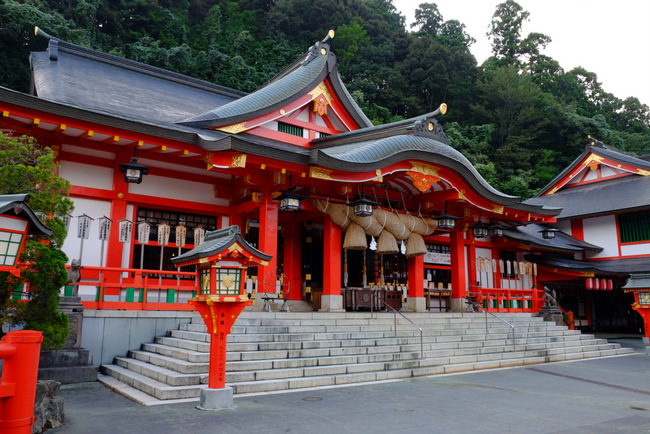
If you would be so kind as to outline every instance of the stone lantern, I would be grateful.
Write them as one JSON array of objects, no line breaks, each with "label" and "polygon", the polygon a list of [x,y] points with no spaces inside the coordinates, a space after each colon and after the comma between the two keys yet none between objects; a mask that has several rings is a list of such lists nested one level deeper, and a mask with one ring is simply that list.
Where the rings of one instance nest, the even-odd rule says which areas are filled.
[{"label": "stone lantern", "polygon": [[201,391],[199,408],[205,410],[214,410],[233,407],[233,389],[225,386],[227,336],[237,318],[244,308],[253,303],[248,298],[245,290],[246,270],[248,266],[267,265],[273,256],[262,253],[244,240],[238,226],[231,226],[226,228],[206,233],[203,243],[188,252],[171,259],[176,267],[195,265],[199,284],[197,296],[188,301],[200,314],[206,325],[210,336],[210,356],[208,388]]}]

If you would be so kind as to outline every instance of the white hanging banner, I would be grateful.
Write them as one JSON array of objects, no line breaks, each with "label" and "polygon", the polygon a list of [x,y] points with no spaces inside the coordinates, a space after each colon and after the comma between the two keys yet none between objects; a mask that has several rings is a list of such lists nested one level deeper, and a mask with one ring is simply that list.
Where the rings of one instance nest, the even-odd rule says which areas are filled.
[{"label": "white hanging banner", "polygon": [[175,227],[175,242],[177,246],[181,248],[185,246],[186,236],[186,232],[187,230],[185,226],[181,225]]},{"label": "white hanging banner", "polygon": [[68,233],[71,221],[73,217],[72,215],[66,214],[63,218],[63,219],[65,226],[65,231],[67,235]]},{"label": "white hanging banner", "polygon": [[149,223],[145,222],[140,222],[138,225],[138,242],[141,244],[148,244],[151,226]]},{"label": "white hanging banner", "polygon": [[158,225],[158,244],[162,246],[166,246],[169,242],[170,234],[170,226],[167,224],[163,223]]},{"label": "white hanging banner", "polygon": [[88,239],[89,237],[89,232],[91,221],[95,219],[93,219],[87,215],[84,214],[78,217],[79,220],[78,223],[78,238],[84,239]]},{"label": "white hanging banner", "polygon": [[133,222],[125,219],[119,221],[119,241],[124,243],[125,242],[130,242],[132,234],[133,226]]},{"label": "white hanging banner", "polygon": [[109,236],[112,220],[105,216],[104,216],[98,220],[99,226],[99,240],[103,241],[107,241]]},{"label": "white hanging banner", "polygon": [[197,247],[203,243],[205,235],[205,231],[204,229],[200,227],[196,227],[193,231],[194,231],[194,247]]}]

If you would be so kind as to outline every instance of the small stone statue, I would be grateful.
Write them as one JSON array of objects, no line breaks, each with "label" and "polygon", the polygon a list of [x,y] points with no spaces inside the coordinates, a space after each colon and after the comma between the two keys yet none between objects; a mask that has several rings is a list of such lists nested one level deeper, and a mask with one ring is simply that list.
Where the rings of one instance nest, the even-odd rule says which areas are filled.
[{"label": "small stone statue", "polygon": [[544,286],[544,299],[547,304],[546,305],[550,307],[556,307],[557,305],[556,294],[555,290],[550,290],[548,287]]},{"label": "small stone statue", "polygon": [[68,276],[68,280],[66,284],[73,284],[73,297],[78,297],[78,283],[81,278],[80,272],[80,268],[82,268],[81,263],[79,259],[74,259],[71,261],[71,265],[67,272]]}]

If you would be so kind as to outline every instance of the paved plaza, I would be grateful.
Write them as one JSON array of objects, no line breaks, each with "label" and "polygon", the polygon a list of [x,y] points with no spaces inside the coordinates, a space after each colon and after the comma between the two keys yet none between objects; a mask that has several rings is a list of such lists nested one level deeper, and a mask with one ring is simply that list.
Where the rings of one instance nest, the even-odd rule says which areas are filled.
[{"label": "paved plaza", "polygon": [[49,431],[53,434],[86,433],[96,434],[135,433],[177,434],[190,433],[460,433],[650,433],[650,358],[639,346],[635,354],[572,362],[553,363],[462,374],[413,378],[405,380],[340,387],[235,397],[235,408],[230,410],[200,411],[195,408],[196,403],[169,404],[145,407],[128,400],[97,382],[63,386],[60,393],[65,399],[66,426]]}]

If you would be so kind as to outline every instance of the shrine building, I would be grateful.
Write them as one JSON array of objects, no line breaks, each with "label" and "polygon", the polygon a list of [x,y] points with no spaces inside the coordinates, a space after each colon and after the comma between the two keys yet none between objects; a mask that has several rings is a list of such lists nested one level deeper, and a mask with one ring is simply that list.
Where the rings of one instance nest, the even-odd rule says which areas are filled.
[{"label": "shrine building", "polygon": [[[47,51],[31,53],[31,92],[26,94],[0,87],[0,130],[15,135],[29,135],[56,151],[61,176],[69,180],[75,208],[63,248],[69,259],[79,259],[84,269],[79,293],[87,309],[190,310],[187,302],[197,290],[192,268],[175,269],[170,259],[200,245],[206,232],[238,224],[247,242],[273,258],[250,272],[246,288],[258,309],[260,293],[281,293],[286,299],[310,303],[314,310],[333,311],[394,308],[412,311],[466,311],[470,300],[493,312],[537,312],[544,303],[543,286],[550,284],[558,291],[584,283],[620,289],[633,269],[586,269],[584,259],[610,258],[619,241],[604,244],[589,236],[604,220],[584,213],[570,196],[577,182],[592,182],[594,163],[603,175],[620,178],[634,165],[649,171],[647,160],[635,160],[600,146],[592,146],[590,163],[579,161],[537,197],[526,201],[501,193],[487,183],[465,157],[451,145],[439,122],[444,122],[446,104],[434,112],[388,124],[374,126],[351,97],[341,79],[327,36],[258,90],[246,93],[73,44],[41,33],[49,42]],[[575,316],[588,305],[575,294],[566,297]],[[576,215],[586,219],[584,224],[574,223]]]}]

